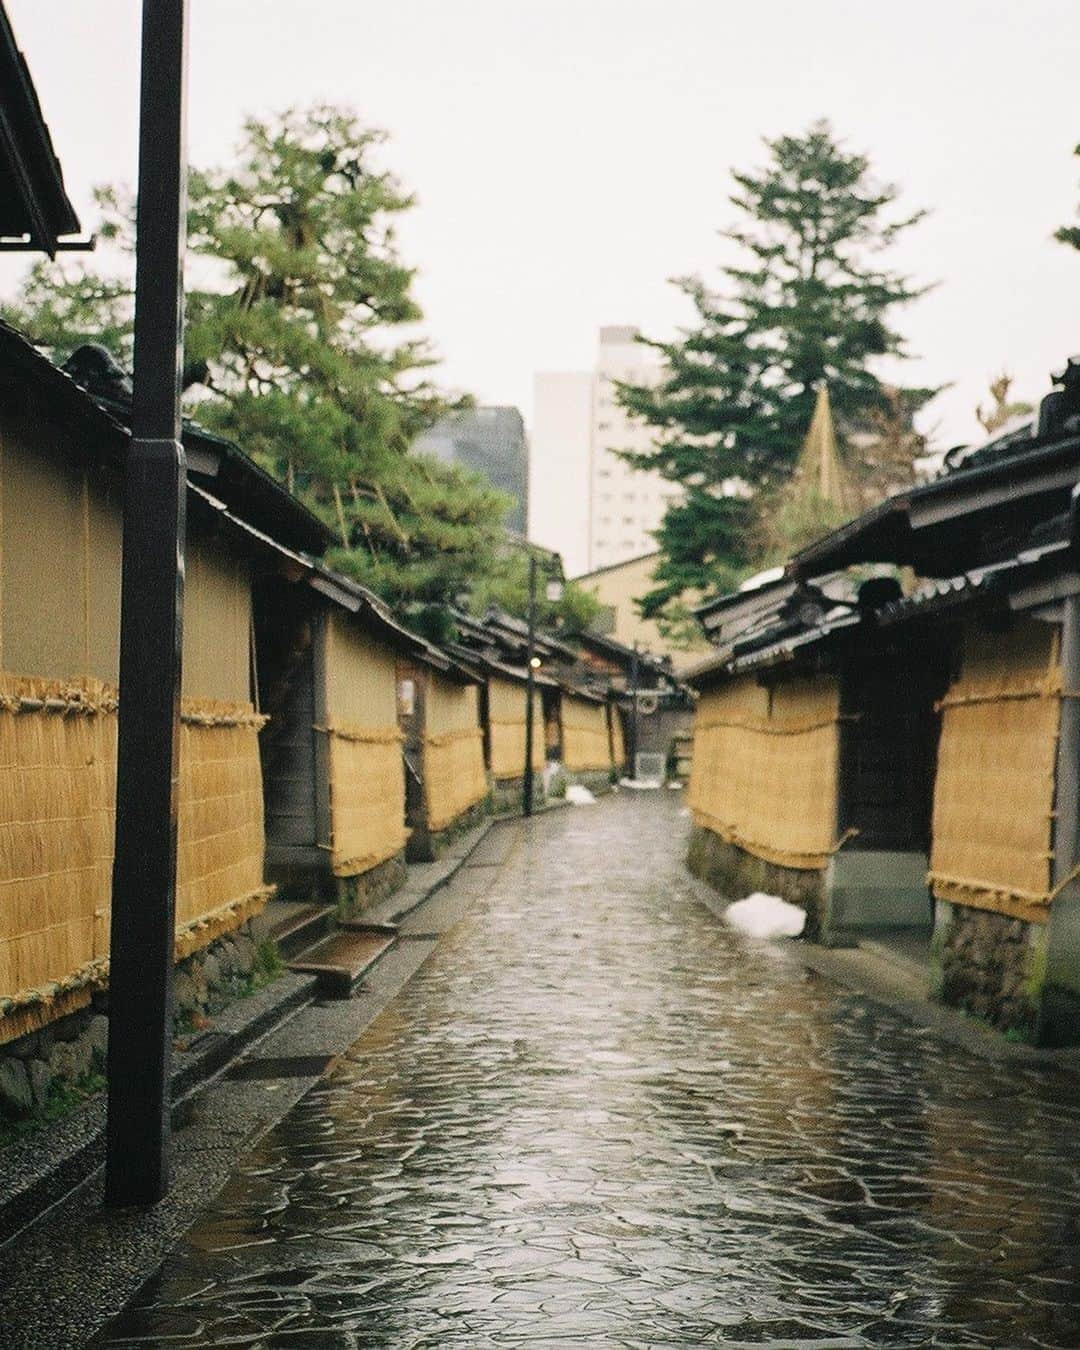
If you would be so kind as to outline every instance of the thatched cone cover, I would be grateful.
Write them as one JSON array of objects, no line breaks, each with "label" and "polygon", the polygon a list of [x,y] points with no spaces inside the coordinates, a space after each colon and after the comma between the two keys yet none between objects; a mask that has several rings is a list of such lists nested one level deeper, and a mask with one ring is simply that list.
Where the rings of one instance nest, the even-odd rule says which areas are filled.
[{"label": "thatched cone cover", "polygon": [[822,384],[818,389],[814,413],[796,467],[795,478],[815,492],[825,502],[841,507],[847,506],[850,495],[840,458],[827,385]]}]

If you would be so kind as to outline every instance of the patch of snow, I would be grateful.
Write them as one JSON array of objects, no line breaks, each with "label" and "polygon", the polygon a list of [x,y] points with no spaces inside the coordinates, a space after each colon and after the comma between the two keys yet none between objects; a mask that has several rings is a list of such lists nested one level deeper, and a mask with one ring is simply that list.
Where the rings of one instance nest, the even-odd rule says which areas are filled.
[{"label": "patch of snow", "polygon": [[749,896],[728,906],[723,915],[725,921],[750,936],[761,939],[801,936],[806,922],[806,911],[777,897],[756,891]]},{"label": "patch of snow", "polygon": [[586,786],[578,784],[571,784],[566,787],[566,800],[575,805],[592,805],[596,803],[596,797]]},{"label": "patch of snow", "polygon": [[636,790],[644,790],[646,791],[657,790],[662,787],[662,782],[651,779],[642,779],[620,778],[619,785],[625,788]]}]

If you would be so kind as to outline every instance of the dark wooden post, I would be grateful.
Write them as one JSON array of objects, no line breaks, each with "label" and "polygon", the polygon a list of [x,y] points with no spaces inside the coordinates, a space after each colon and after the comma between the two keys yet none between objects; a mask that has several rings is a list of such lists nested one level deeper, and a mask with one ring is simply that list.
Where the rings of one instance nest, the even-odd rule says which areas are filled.
[{"label": "dark wooden post", "polygon": [[633,644],[631,668],[631,694],[632,700],[631,709],[630,732],[629,778],[636,780],[636,767],[638,732],[638,704],[639,660],[638,645],[636,639]]},{"label": "dark wooden post", "polygon": [[534,774],[532,760],[532,748],[534,724],[534,694],[535,682],[534,669],[536,616],[537,560],[535,554],[529,553],[529,601],[528,614],[527,657],[525,745],[525,759],[523,779],[523,816],[530,817],[533,812],[534,790]]},{"label": "dark wooden post", "polygon": [[148,1205],[161,1199],[168,1188],[179,705],[180,699],[186,479],[179,410],[186,205],[185,103],[187,0],[143,0],[137,239],[133,422],[125,472],[115,856],[112,887],[106,1201],[111,1206]]}]

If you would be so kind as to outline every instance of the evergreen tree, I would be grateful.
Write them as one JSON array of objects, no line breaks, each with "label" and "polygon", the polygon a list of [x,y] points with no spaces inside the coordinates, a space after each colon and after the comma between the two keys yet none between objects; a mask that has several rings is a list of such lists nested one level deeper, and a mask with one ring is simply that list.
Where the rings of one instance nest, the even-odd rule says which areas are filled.
[{"label": "evergreen tree", "polygon": [[[412,294],[413,272],[399,256],[393,225],[414,201],[377,161],[384,137],[338,108],[318,106],[264,121],[248,119],[236,165],[189,175],[189,251],[184,383],[188,408],[208,427],[230,438],[305,499],[336,530],[340,543],[332,561],[376,590],[404,616],[432,624],[432,611],[453,602],[496,565],[507,500],[476,475],[407,452],[418,432],[464,401],[445,397],[430,380],[434,356],[415,328],[422,314]],[[0,312],[61,359],[83,341],[103,342],[126,364],[130,362],[133,303],[129,269],[117,280],[93,267],[45,264],[33,268],[17,301]],[[100,233],[124,255],[134,254],[133,203],[114,190],[98,194],[105,219]]]},{"label": "evergreen tree", "polygon": [[[874,182],[866,157],[844,150],[826,122],[818,122],[806,134],[767,141],[769,160],[760,171],[732,174],[738,189],[730,199],[741,220],[722,235],[738,248],[739,260],[724,267],[722,293],[715,293],[697,276],[675,280],[696,310],[695,323],[672,342],[648,342],[663,356],[663,376],[655,386],[620,386],[622,405],[657,431],[653,450],[625,456],[638,468],[655,470],[683,488],[683,496],[670,505],[657,535],[661,551],[656,586],[642,602],[645,615],[659,615],[686,590],[712,591],[729,587],[759,559],[759,512],[790,474],[811,421],[818,386],[827,384],[841,439],[890,411],[890,400],[873,366],[879,358],[905,356],[904,341],[892,325],[892,311],[922,295],[924,289],[881,265],[877,257],[923,216],[921,212],[890,218],[898,189]],[[906,408],[920,408],[936,390],[902,390]],[[847,465],[858,485],[860,465]]]}]

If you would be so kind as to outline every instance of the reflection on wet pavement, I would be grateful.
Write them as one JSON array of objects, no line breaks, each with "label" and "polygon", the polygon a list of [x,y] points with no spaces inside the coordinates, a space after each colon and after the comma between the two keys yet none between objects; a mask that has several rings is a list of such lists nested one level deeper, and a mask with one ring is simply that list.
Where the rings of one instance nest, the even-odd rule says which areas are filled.
[{"label": "reflection on wet pavement", "polygon": [[487,894],[329,1076],[250,1154],[218,1201],[103,1345],[298,1347],[489,1345],[1063,1346],[1080,1344],[1080,1101],[1068,1078],[1039,1070],[988,1065],[805,971],[789,950],[753,946],[718,923],[681,865],[686,824],[675,801],[655,796],[618,799],[536,820]]}]

